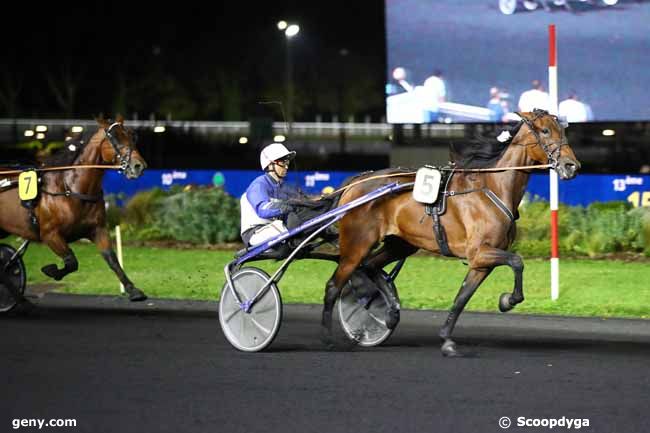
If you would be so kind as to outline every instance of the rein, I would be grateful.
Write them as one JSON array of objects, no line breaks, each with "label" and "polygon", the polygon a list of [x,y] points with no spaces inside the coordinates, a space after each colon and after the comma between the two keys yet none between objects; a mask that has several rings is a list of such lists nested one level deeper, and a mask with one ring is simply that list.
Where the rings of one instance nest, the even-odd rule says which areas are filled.
[{"label": "rein", "polygon": [[[526,170],[537,169],[554,168],[552,164],[538,164],[540,165],[520,166],[509,167],[489,168],[461,169],[450,167],[443,167],[438,169],[442,171],[449,171],[457,173],[470,173],[493,172],[499,172],[513,170]],[[340,192],[345,191],[350,188],[357,185],[371,180],[394,177],[408,176],[412,176],[416,175],[417,171],[409,171],[411,172],[406,172],[383,175],[372,176],[352,183],[340,188],[323,197],[330,197]]]},{"label": "rein", "polygon": [[39,172],[56,171],[60,171],[74,169],[87,169],[91,168],[100,169],[113,169],[120,170],[122,167],[119,165],[72,165],[70,166],[49,167],[41,168],[37,168],[25,170],[18,170],[0,171],[0,175],[6,175],[19,174],[25,171],[35,171]]},{"label": "rein", "polygon": [[[126,170],[131,161],[133,150],[130,146],[126,155],[127,156],[122,155],[121,150],[127,147],[119,142],[113,133],[111,132],[114,127],[122,124],[117,121],[104,130],[105,135],[115,152],[112,163],[114,164],[117,159],[118,165],[74,165],[55,167],[34,168],[29,170],[40,172],[59,171],[74,169],[107,169]],[[0,171],[0,175],[6,175],[19,174],[27,170],[11,170],[7,171]]]}]

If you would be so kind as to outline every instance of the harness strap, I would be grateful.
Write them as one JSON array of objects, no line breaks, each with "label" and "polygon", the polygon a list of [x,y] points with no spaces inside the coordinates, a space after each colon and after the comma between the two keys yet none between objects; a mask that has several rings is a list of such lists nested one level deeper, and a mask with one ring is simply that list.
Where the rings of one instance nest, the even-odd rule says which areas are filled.
[{"label": "harness strap", "polygon": [[34,199],[25,201],[20,201],[22,206],[27,209],[31,226],[38,239],[40,239],[40,225],[37,217],[35,213],[35,210],[37,203],[38,198]]},{"label": "harness strap", "polygon": [[96,202],[100,201],[103,197],[103,192],[98,193],[100,194],[94,195],[84,194],[71,191],[66,186],[66,190],[63,192],[51,192],[43,189],[42,192],[49,195],[54,196],[62,196],[74,198],[78,199],[82,201],[92,202]]},{"label": "harness strap", "polygon": [[454,257],[449,248],[445,230],[440,220],[440,214],[434,211],[432,215],[433,221],[433,230],[436,237],[436,240],[439,246],[441,254],[448,257]]},{"label": "harness strap", "polygon": [[511,211],[495,193],[486,187],[481,190],[487,195],[487,196],[506,216],[509,220],[511,224],[515,221],[515,217]]},{"label": "harness strap", "polygon": [[469,194],[475,192],[483,192],[492,202],[508,219],[511,225],[516,219],[511,211],[493,191],[486,187],[468,190],[459,192],[453,191],[448,191],[447,187],[453,174],[453,172],[446,181],[445,188],[440,199],[433,205],[429,205],[425,206],[425,213],[431,215],[433,222],[433,231],[441,253],[443,256],[454,257],[454,255],[449,248],[445,230],[439,217],[446,212],[446,198],[461,195]]},{"label": "harness strap", "polygon": [[515,221],[516,218],[507,206],[493,191],[486,187],[481,188],[471,189],[459,192],[455,191],[444,192],[444,196],[455,196],[468,194],[476,192],[483,192],[495,205],[500,211],[504,213],[511,223]]},{"label": "harness strap", "polygon": [[455,172],[452,170],[445,180],[445,186],[441,198],[433,205],[428,205],[424,208],[426,213],[432,216],[433,224],[433,231],[441,253],[444,256],[451,257],[455,256],[451,252],[449,248],[445,230],[440,220],[440,216],[446,212],[446,197],[455,195],[453,191],[448,191],[448,187]]}]

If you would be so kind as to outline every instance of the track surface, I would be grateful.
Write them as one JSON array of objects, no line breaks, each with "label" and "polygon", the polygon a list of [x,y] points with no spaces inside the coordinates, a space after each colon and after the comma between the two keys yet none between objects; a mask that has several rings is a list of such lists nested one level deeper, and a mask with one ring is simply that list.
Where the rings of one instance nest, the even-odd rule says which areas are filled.
[{"label": "track surface", "polygon": [[445,318],[444,312],[404,311],[397,331],[384,347],[326,352],[318,339],[319,306],[286,306],[279,336],[267,352],[246,355],[231,348],[222,335],[216,314],[216,303],[154,300],[137,306],[116,298],[48,294],[38,301],[38,308],[26,315],[0,318],[2,337],[0,431],[11,431],[14,418],[76,418],[77,428],[44,428],[43,431],[108,432],[483,432],[502,431],[497,422],[502,415],[512,417],[513,425],[508,431],[550,431],[543,427],[516,428],[517,418],[588,418],[589,426],[580,430],[592,432],[650,432],[647,413],[650,390],[650,321],[583,319],[513,315],[464,314],[457,329],[458,341],[480,353],[476,359],[445,359],[440,356],[436,330]]}]

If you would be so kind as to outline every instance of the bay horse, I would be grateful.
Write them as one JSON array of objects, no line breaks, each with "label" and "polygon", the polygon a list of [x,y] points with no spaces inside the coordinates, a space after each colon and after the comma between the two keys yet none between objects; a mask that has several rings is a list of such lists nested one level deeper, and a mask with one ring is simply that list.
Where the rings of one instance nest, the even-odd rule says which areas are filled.
[{"label": "bay horse", "polygon": [[[514,290],[500,296],[498,304],[502,312],[508,311],[524,300],[522,257],[507,250],[515,239],[515,223],[518,207],[524,195],[531,170],[513,170],[508,167],[531,166],[535,164],[550,164],[562,179],[573,179],[581,166],[566,138],[563,126],[556,117],[543,110],[533,112],[518,113],[521,119],[512,129],[510,138],[487,150],[483,147],[480,154],[467,146],[455,155],[456,164],[443,194],[447,198],[446,210],[438,219],[446,234],[446,239],[436,236],[432,227],[435,222],[432,215],[425,214],[425,205],[415,201],[410,191],[387,196],[354,209],[344,216],[339,224],[340,257],[338,266],[326,285],[322,318],[322,337],[325,344],[332,347],[332,311],[343,287],[360,265],[378,271],[391,262],[400,260],[422,249],[435,253],[458,257],[467,262],[469,269],[439,334],[443,342],[441,349],[443,356],[457,357],[466,355],[452,339],[454,327],[465,306],[480,285],[496,266],[509,265],[514,273]],[[399,169],[389,169],[359,176],[341,195],[339,207],[383,185],[397,181],[401,183],[414,182],[414,173]],[[387,326],[394,327],[399,319],[387,314]],[[479,171],[488,167],[494,171]]]},{"label": "bay horse", "polygon": [[[102,186],[105,168],[73,168],[67,170],[43,172],[40,184],[40,195],[30,208],[22,205],[16,188],[0,189],[0,239],[12,234],[29,241],[42,242],[63,260],[64,266],[60,270],[55,263],[47,265],[41,269],[44,274],[58,281],[78,268],[78,261],[68,244],[83,238],[92,240],[109,266],[118,277],[131,301],[141,301],[147,298],[128,278],[120,265],[112,247],[106,222],[106,212]],[[147,164],[136,148],[134,131],[126,127],[122,116],[117,116],[114,123],[101,117],[96,119],[98,127],[86,144],[82,141],[69,142],[63,150],[44,161],[49,165],[120,165],[121,170],[128,179],[140,177]]]}]

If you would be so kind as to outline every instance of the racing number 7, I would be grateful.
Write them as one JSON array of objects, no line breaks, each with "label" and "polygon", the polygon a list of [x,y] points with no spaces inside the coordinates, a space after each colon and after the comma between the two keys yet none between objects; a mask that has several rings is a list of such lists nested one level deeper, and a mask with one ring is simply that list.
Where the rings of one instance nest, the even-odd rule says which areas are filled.
[{"label": "racing number 7", "polygon": [[35,199],[38,193],[37,178],[36,170],[31,170],[23,172],[19,175],[19,196],[21,200],[30,200]]}]

